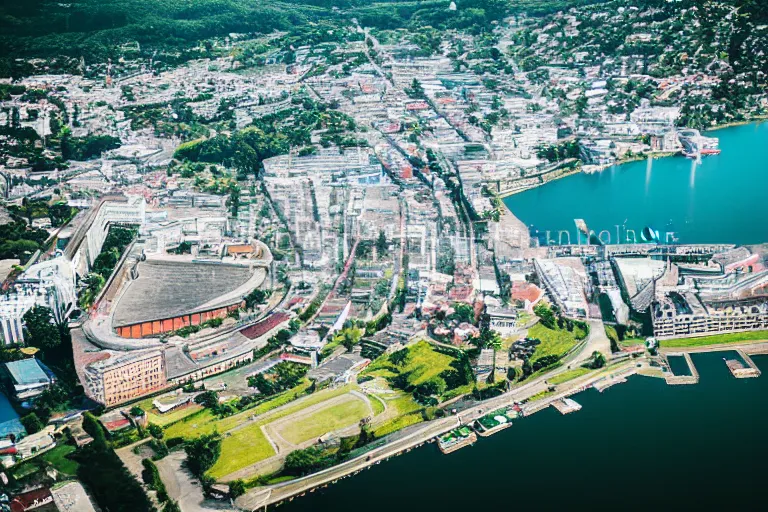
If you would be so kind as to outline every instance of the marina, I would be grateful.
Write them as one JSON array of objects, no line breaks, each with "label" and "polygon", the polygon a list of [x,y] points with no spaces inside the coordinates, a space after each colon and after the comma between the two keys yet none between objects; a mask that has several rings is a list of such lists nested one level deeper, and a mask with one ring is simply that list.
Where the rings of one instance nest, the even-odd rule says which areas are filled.
[{"label": "marina", "polygon": [[[686,353],[667,353],[665,356],[667,366],[670,370],[665,373],[665,379],[668,385],[686,385],[697,384],[699,381],[699,374],[691,358],[690,354]],[[678,365],[680,359],[684,365],[683,370],[673,368]]]}]

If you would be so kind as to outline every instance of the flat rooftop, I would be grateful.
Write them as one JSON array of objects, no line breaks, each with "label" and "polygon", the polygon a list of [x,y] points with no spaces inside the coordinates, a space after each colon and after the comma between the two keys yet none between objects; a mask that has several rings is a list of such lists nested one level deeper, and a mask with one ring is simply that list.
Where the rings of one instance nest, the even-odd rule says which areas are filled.
[{"label": "flat rooftop", "polygon": [[114,328],[150,321],[166,319],[225,306],[239,302],[248,292],[262,283],[266,273],[265,269],[229,264],[193,262],[186,261],[148,260],[138,263],[138,277],[127,284],[127,288],[119,299],[114,309],[113,324]]},{"label": "flat rooftop", "polygon": [[5,363],[5,365],[16,385],[23,386],[51,382],[50,378],[40,363],[35,358],[30,358],[22,360]]}]

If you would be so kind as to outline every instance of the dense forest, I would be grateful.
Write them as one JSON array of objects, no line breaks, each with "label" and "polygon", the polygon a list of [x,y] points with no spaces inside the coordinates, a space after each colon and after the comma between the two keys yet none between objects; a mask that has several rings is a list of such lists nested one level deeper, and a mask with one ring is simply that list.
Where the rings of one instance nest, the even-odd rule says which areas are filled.
[{"label": "dense forest", "polygon": [[[49,0],[25,0],[0,4],[0,76],[18,76],[25,72],[14,59],[28,57],[84,59],[89,64],[119,56],[120,45],[137,42],[143,49],[182,51],[196,45],[201,41],[234,33],[263,34],[275,31],[287,31],[302,36],[314,28],[347,25],[354,18],[362,25],[381,29],[433,27],[440,29],[462,29],[478,32],[492,29],[494,23],[508,15],[524,12],[529,15],[538,16],[584,4],[599,3],[599,0],[456,0],[457,10],[448,10],[449,0],[383,0],[372,2],[360,0],[72,0],[66,3]],[[731,61],[755,59],[750,40],[750,27],[768,22],[768,0],[729,0],[746,13],[736,23],[730,55]],[[72,70],[73,62],[64,65],[59,61],[52,69]]]},{"label": "dense forest", "polygon": [[100,61],[114,55],[117,46],[130,42],[162,49],[181,49],[209,38],[225,36],[230,33],[269,33],[276,30],[289,30],[323,21],[348,21],[356,17],[362,25],[380,28],[392,28],[426,26],[482,29],[511,12],[520,11],[542,14],[578,4],[592,3],[596,0],[557,0],[549,2],[534,0],[459,0],[460,10],[448,11],[449,0],[401,1],[384,1],[372,3],[362,0],[194,0],[73,0],[64,4],[48,0],[26,0],[22,2],[8,2],[0,6],[0,74],[8,75],[10,63],[16,57],[44,57],[65,56],[77,58],[84,57],[87,61]]}]

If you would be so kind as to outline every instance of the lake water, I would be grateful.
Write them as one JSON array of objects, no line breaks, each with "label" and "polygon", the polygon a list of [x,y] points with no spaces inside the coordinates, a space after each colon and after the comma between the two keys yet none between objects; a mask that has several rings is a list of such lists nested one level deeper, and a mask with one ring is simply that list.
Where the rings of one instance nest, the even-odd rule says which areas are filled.
[{"label": "lake water", "polygon": [[18,436],[27,433],[20,421],[20,418],[14,409],[9,400],[3,393],[0,393],[0,438],[6,438],[10,433]]},{"label": "lake water", "polygon": [[523,222],[543,232],[550,229],[552,239],[557,240],[557,230],[568,230],[576,243],[574,219],[584,219],[589,229],[597,233],[606,229],[610,234],[612,243],[616,243],[618,224],[621,238],[626,239],[625,228],[635,230],[639,241],[641,230],[648,225],[659,231],[664,239],[666,231],[673,231],[682,243],[721,243],[754,244],[768,241],[768,123],[763,122],[714,131],[706,135],[720,137],[721,155],[705,157],[701,163],[682,157],[670,157],[615,166],[593,174],[578,174],[505,198],[504,203]]},{"label": "lake water", "polygon": [[[535,509],[540,510],[609,510],[690,509],[760,510],[765,506],[764,486],[768,456],[768,410],[765,405],[768,394],[768,378],[734,379],[722,359],[726,352],[692,355],[702,381],[694,386],[669,386],[661,379],[636,376],[601,393],[591,389],[574,396],[584,409],[564,417],[551,408],[514,422],[512,427],[449,455],[442,455],[432,443],[280,507],[284,512],[327,511],[407,512]],[[768,371],[768,355],[753,358],[764,371]]]}]

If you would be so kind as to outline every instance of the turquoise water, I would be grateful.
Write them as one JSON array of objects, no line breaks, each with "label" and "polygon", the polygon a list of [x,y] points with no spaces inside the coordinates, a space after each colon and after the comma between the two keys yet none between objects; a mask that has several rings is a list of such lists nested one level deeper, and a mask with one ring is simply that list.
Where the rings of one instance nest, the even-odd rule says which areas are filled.
[{"label": "turquoise water", "polygon": [[520,220],[542,232],[551,230],[551,239],[557,240],[557,230],[568,230],[575,244],[574,218],[582,218],[595,233],[605,230],[610,231],[611,243],[616,243],[616,225],[620,226],[619,238],[626,239],[625,227],[636,231],[638,239],[643,228],[650,225],[665,237],[665,231],[673,231],[682,243],[723,243],[752,244],[768,242],[768,122],[718,130],[707,134],[720,138],[721,155],[704,157],[700,164],[683,157],[670,157],[615,166],[598,173],[574,175],[507,198],[503,201]]},{"label": "turquoise water", "polygon": [[0,392],[0,439],[6,437],[10,434],[19,435],[27,433],[20,421],[20,417],[16,412],[8,399],[4,394]]},{"label": "turquoise water", "polygon": [[[686,510],[695,508],[707,510],[762,510],[765,505],[764,487],[768,454],[768,410],[765,405],[768,394],[768,375],[755,379],[734,379],[722,359],[724,352],[692,356],[702,380],[697,385],[669,386],[661,379],[636,376],[601,393],[591,389],[574,396],[584,409],[564,417],[551,408],[514,422],[512,427],[449,455],[442,455],[435,445],[427,445],[282,506],[281,511],[336,511],[401,512],[495,510]],[[753,358],[764,371],[768,371],[768,355]]]}]

